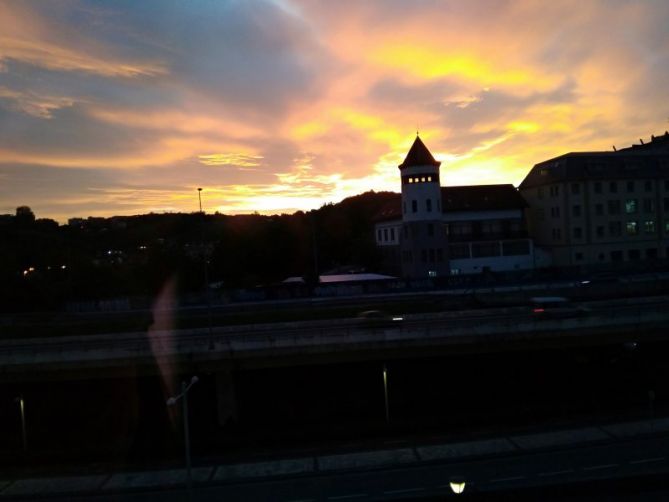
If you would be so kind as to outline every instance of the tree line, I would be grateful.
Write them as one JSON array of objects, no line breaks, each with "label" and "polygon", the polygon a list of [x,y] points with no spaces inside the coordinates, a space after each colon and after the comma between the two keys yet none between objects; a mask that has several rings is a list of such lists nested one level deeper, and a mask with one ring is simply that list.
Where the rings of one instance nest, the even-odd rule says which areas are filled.
[{"label": "tree line", "polygon": [[318,274],[356,270],[378,270],[379,259],[373,236],[374,218],[388,202],[399,200],[398,194],[372,191],[306,212],[276,215],[236,215],[189,213],[145,214],[141,215],[70,220],[68,225],[60,225],[53,220],[36,218],[28,206],[17,208],[16,215],[0,215],[0,311],[15,311],[60,309],[69,301],[93,300],[126,296],[154,296],[169,279],[175,279],[180,293],[203,291],[206,266],[207,283],[224,289],[247,288],[274,284],[292,276],[304,277],[309,282],[314,282]]}]

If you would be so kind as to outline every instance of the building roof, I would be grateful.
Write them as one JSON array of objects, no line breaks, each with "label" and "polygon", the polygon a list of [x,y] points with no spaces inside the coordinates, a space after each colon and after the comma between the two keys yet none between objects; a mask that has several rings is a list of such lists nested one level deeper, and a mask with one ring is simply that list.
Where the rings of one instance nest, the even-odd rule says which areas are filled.
[{"label": "building roof", "polygon": [[497,184],[495,185],[479,185],[444,187],[441,188],[442,201],[442,210],[444,213],[458,211],[477,211],[498,210],[521,209],[527,207],[527,203],[517,190],[512,184]]},{"label": "building roof", "polygon": [[416,166],[424,166],[429,165],[439,167],[442,162],[436,161],[418,135],[417,135],[415,140],[402,164],[398,165],[399,169],[403,169],[407,167]]},{"label": "building roof", "polygon": [[522,189],[567,181],[579,181],[593,179],[629,179],[669,177],[669,131],[659,137],[651,136],[651,141],[619,150],[583,152],[572,152],[535,164],[518,188]]},{"label": "building roof", "polygon": [[[319,275],[319,284],[352,283],[388,280],[393,280],[398,278],[392,276],[373,273],[359,273],[355,274],[345,274],[323,275]],[[295,276],[297,277],[290,277],[281,282],[285,283],[304,283],[304,278]]]},{"label": "building roof", "polygon": [[628,149],[619,151],[595,152],[573,152],[536,164],[521,183],[519,189],[523,189],[560,182],[589,180],[640,179],[665,178],[669,177],[669,150],[651,149],[645,149],[635,150]]},{"label": "building roof", "polygon": [[[446,213],[466,211],[494,211],[518,209],[522,209],[528,206],[527,202],[512,184],[498,184],[494,185],[477,185],[441,187],[442,212]],[[402,216],[401,207],[401,196],[397,193],[397,198],[384,206],[374,218],[375,222],[400,220]]]}]

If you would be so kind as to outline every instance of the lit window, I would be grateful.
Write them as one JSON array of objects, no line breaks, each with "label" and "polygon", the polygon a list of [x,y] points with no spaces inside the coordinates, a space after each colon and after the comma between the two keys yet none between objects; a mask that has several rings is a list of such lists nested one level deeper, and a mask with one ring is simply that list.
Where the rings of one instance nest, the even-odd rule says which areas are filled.
[{"label": "lit window", "polygon": [[648,220],[644,222],[644,227],[645,233],[650,234],[656,233],[655,232],[655,221],[653,220]]},{"label": "lit window", "polygon": [[637,199],[627,199],[625,203],[625,212],[628,214],[635,214],[637,211],[638,206]]},{"label": "lit window", "polygon": [[635,221],[630,221],[626,223],[626,231],[627,235],[638,235],[638,223]]}]

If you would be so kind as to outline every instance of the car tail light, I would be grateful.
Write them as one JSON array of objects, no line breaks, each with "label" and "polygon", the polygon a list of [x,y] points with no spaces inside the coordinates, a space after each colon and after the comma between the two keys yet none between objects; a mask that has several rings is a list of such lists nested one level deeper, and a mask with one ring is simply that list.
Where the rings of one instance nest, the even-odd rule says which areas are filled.
[{"label": "car tail light", "polygon": [[533,311],[535,313],[542,313],[546,310],[543,308],[534,308]]}]

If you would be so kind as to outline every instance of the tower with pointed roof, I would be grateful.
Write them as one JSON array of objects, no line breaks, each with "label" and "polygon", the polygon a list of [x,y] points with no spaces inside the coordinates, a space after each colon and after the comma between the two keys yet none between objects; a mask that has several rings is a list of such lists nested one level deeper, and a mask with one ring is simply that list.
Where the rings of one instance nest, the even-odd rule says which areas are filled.
[{"label": "tower with pointed roof", "polygon": [[405,159],[399,166],[401,178],[402,226],[400,240],[402,272],[405,277],[434,277],[449,274],[448,260],[446,254],[446,235],[443,229],[440,178],[440,162],[435,159],[417,134],[417,136]]}]

